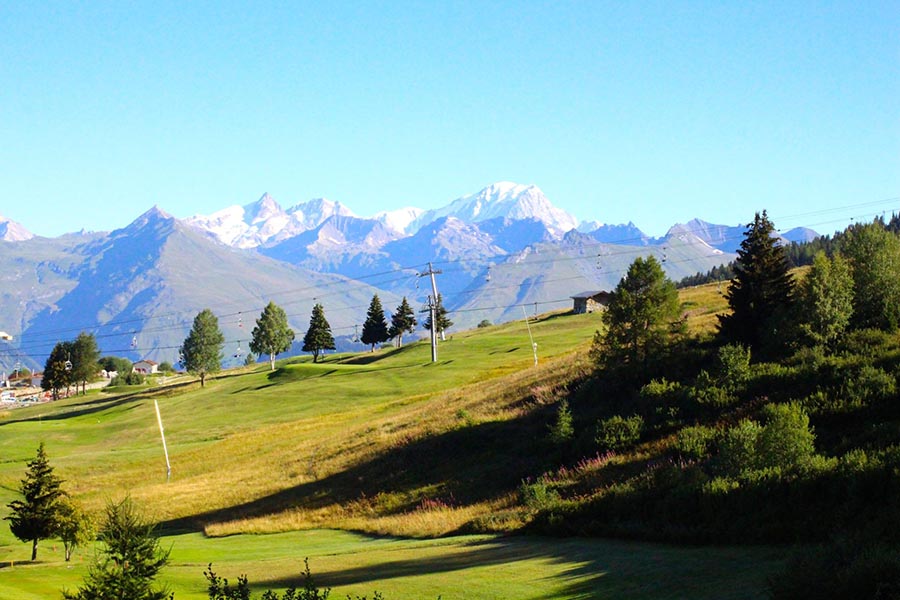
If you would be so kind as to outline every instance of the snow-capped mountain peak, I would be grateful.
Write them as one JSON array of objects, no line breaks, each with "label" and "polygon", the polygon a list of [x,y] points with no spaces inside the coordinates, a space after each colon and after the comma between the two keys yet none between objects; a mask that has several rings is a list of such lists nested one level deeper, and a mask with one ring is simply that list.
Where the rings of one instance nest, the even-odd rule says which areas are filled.
[{"label": "snow-capped mountain peak", "polygon": [[0,215],[0,240],[9,242],[24,241],[32,238],[35,236],[23,226],[17,222]]}]

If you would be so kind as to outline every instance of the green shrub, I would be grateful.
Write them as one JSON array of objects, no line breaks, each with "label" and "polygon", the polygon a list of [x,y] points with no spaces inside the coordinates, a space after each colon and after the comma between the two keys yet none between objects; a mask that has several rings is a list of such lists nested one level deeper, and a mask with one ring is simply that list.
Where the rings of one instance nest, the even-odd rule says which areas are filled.
[{"label": "green shrub", "polygon": [[759,439],[763,429],[758,423],[744,418],[736,425],[728,429],[723,436],[720,446],[719,462],[723,471],[727,474],[736,476],[757,469],[759,465],[757,450]]},{"label": "green shrub", "polygon": [[111,380],[110,385],[113,386],[121,386],[126,385],[131,386],[144,384],[145,378],[142,374],[133,372],[122,375],[118,375]]},{"label": "green shrub", "polygon": [[693,460],[701,460],[709,456],[711,446],[718,434],[717,429],[705,426],[699,425],[681,429],[677,435],[675,443],[675,449],[683,458]]},{"label": "green shrub", "polygon": [[694,403],[706,412],[717,412],[736,403],[737,398],[730,389],[719,385],[716,379],[705,370],[701,370],[696,379],[692,388],[690,388],[690,396]]},{"label": "green shrub", "polygon": [[866,406],[890,398],[896,394],[896,379],[890,374],[879,368],[869,365],[862,367],[854,377],[848,379],[844,387],[845,400],[852,406]]},{"label": "green shrub", "polygon": [[643,418],[637,415],[626,418],[616,415],[607,419],[601,420],[597,425],[597,432],[595,440],[602,451],[610,450],[617,451],[635,444],[640,438],[644,423]]},{"label": "green shrub", "polygon": [[552,508],[558,504],[560,500],[559,493],[548,484],[544,478],[539,478],[533,482],[529,481],[523,481],[520,486],[519,491],[520,500],[529,510],[536,511],[546,510]]},{"label": "green shrub", "polygon": [[732,392],[740,388],[749,380],[751,373],[750,362],[751,356],[750,349],[739,344],[728,344],[719,348],[717,355],[717,376],[719,385]]},{"label": "green shrub", "polygon": [[767,421],[758,438],[758,461],[761,467],[780,467],[786,469],[796,465],[800,465],[814,454],[814,434],[809,427],[809,417],[798,402],[777,405],[771,404],[766,406],[763,411]]}]

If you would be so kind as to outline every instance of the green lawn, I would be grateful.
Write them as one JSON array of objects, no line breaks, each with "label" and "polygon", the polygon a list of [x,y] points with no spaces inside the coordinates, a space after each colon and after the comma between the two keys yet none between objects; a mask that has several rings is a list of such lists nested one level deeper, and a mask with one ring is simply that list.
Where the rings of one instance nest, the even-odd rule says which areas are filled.
[{"label": "green lawn", "polygon": [[[330,529],[265,535],[245,535],[211,539],[195,533],[163,538],[163,544],[171,549],[170,564],[160,577],[175,593],[176,600],[206,599],[203,571],[211,561],[216,573],[234,582],[238,574],[247,574],[257,594],[263,589],[300,585],[304,558],[308,556],[316,585],[333,587],[332,598],[383,592],[388,600],[442,598],[446,600],[464,599],[635,598],[763,598],[765,576],[781,565],[782,550],[766,548],[680,548],[651,544],[582,539],[470,536],[425,540],[375,538]],[[24,600],[58,597],[61,588],[74,589],[79,585],[91,550],[78,551],[71,569],[61,562],[62,549],[49,544],[39,564],[18,563],[0,568],[0,597]],[[27,548],[22,544],[17,554],[27,557]]]}]

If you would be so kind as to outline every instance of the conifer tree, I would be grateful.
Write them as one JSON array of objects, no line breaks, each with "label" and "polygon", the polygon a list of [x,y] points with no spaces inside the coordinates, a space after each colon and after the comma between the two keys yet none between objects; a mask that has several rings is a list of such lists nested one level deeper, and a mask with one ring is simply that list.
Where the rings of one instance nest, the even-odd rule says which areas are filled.
[{"label": "conifer tree", "polygon": [[749,224],[738,252],[738,257],[734,265],[735,274],[725,295],[732,313],[719,316],[719,332],[726,341],[739,343],[755,348],[765,345],[777,345],[779,335],[784,334],[783,322],[793,301],[793,280],[790,274],[786,251],[773,236],[775,227],[764,212],[756,214],[753,222]]},{"label": "conifer tree", "polygon": [[329,349],[335,349],[335,343],[330,326],[325,316],[323,306],[317,302],[312,309],[309,327],[304,337],[302,350],[305,352],[313,352],[314,362],[317,362],[319,354],[324,350]]},{"label": "conifer tree", "polygon": [[137,512],[131,500],[127,498],[121,502],[108,504],[106,511],[106,518],[101,528],[99,537],[103,544],[103,548],[85,577],[83,586],[75,593],[63,592],[65,600],[165,600],[173,598],[173,594],[154,585],[155,578],[168,561],[168,552],[160,547],[158,538],[153,534],[154,526]]},{"label": "conifer tree", "polygon": [[41,383],[41,388],[45,391],[51,391],[53,400],[58,400],[60,391],[64,386],[68,389],[73,382],[71,368],[67,368],[67,364],[71,365],[72,342],[66,341],[57,343],[52,350],[45,364],[43,377]]},{"label": "conifer tree", "polygon": [[26,477],[21,481],[19,492],[24,496],[24,500],[15,500],[7,505],[12,514],[4,518],[10,521],[10,530],[17,539],[24,542],[32,542],[32,561],[36,560],[39,540],[53,537],[58,533],[60,516],[60,502],[65,493],[61,490],[62,480],[55,475],[45,452],[43,442],[40,442],[35,459],[27,463]]},{"label": "conifer tree", "polygon": [[405,295],[401,303],[397,308],[392,316],[391,322],[391,326],[388,333],[391,338],[398,337],[398,347],[402,347],[402,338],[404,333],[412,333],[415,329],[417,322],[414,311],[410,306]]},{"label": "conifer tree", "polygon": [[678,320],[680,308],[677,291],[674,284],[666,277],[658,260],[652,256],[636,258],[611,295],[607,309],[601,317],[608,328],[603,336],[595,336],[595,345],[599,342],[600,348],[595,350],[595,355],[608,365],[643,365],[660,348]]},{"label": "conifer tree", "polygon": [[383,343],[389,339],[388,328],[382,306],[379,298],[377,294],[374,294],[367,312],[367,316],[363,326],[361,339],[362,343],[370,345],[373,353],[376,344]]},{"label": "conifer tree", "polygon": [[274,372],[276,355],[289,349],[295,337],[294,331],[290,329],[285,311],[274,303],[270,301],[261,314],[253,330],[250,345],[250,351],[261,355],[265,353],[269,354],[270,369]]},{"label": "conifer tree", "polygon": [[181,350],[184,365],[187,371],[200,377],[201,387],[204,387],[206,375],[220,371],[223,356],[222,351],[224,343],[224,337],[219,328],[218,320],[210,309],[203,309],[194,319],[192,330],[184,341]]}]

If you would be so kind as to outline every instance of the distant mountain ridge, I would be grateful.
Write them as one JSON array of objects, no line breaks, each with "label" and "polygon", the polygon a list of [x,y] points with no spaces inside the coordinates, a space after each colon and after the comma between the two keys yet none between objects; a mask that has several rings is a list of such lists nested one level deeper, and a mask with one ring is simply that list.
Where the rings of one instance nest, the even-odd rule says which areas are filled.
[{"label": "distant mountain ridge", "polygon": [[[378,292],[388,315],[403,295],[420,308],[432,290],[419,282],[429,262],[439,271],[438,288],[457,328],[471,327],[485,319],[496,322],[522,317],[523,307],[534,313],[570,307],[570,296],[588,290],[613,289],[636,256],[655,255],[670,278],[676,280],[733,260],[745,227],[717,225],[697,219],[674,225],[661,239],[648,236],[632,223],[616,225],[579,221],[553,206],[538,187],[501,182],[432,210],[408,208],[361,218],[340,203],[320,198],[285,209],[267,193],[254,202],[180,220],[154,206],[124,228],[109,232],[70,234],[52,239],[36,237],[12,220],[0,216],[0,303],[5,329],[21,340],[38,365],[62,332],[97,331],[103,352],[173,362],[194,315],[205,307],[222,316],[227,342],[226,361],[236,361],[239,348],[246,352],[255,311],[271,300],[285,306],[300,340],[313,302],[322,301],[341,349],[354,349],[353,333],[363,321],[371,296]],[[785,240],[809,240],[816,232],[801,227],[782,234]],[[0,354],[0,371],[8,357]]]}]

